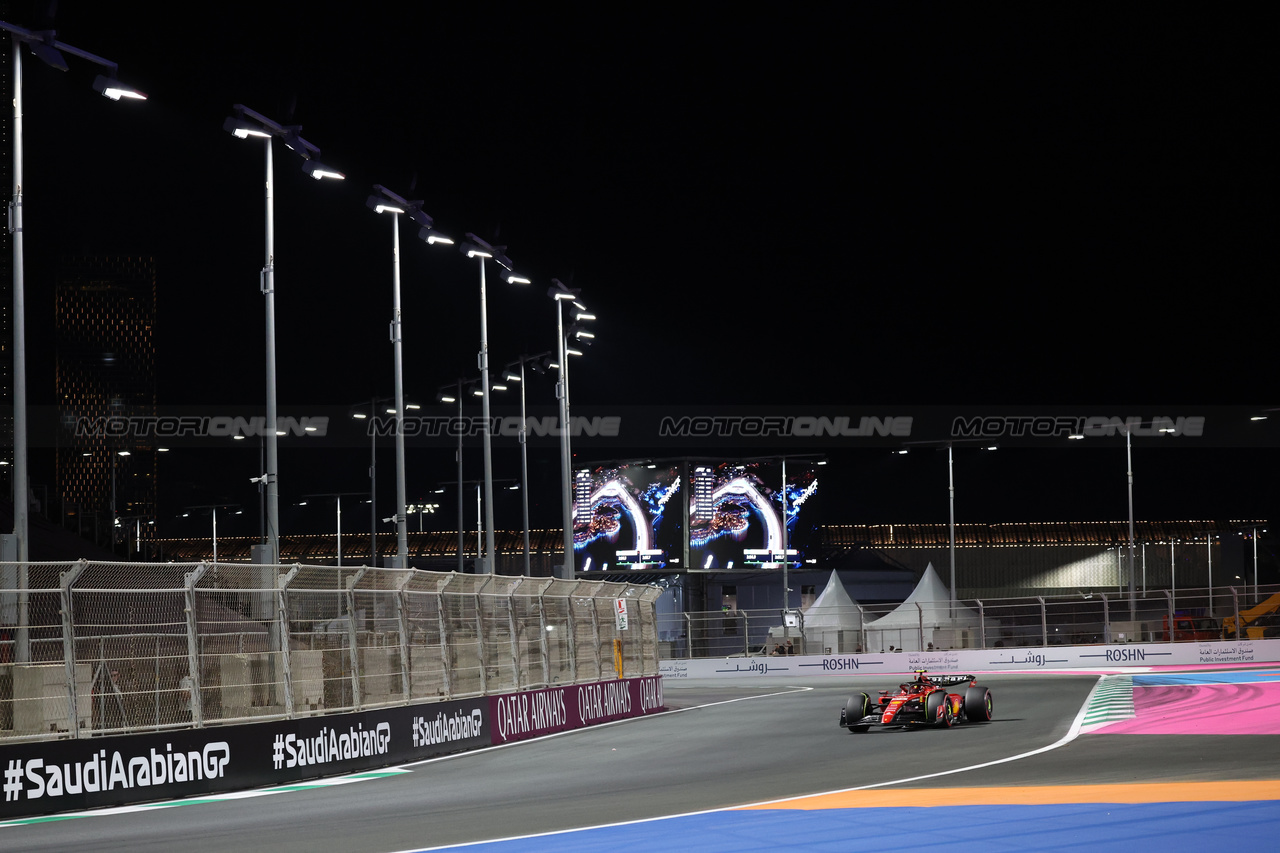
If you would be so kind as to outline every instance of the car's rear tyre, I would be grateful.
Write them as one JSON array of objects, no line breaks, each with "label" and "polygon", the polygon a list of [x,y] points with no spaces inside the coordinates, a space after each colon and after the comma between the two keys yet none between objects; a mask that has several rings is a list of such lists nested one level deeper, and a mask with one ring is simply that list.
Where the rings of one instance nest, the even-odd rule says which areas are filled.
[{"label": "car's rear tyre", "polygon": [[870,713],[870,697],[865,693],[860,693],[852,696],[848,699],[841,717],[841,725],[847,727],[850,732],[866,732],[871,726],[857,724]]},{"label": "car's rear tyre", "polygon": [[989,690],[983,687],[971,686],[966,689],[964,700],[964,714],[966,719],[970,721],[984,722],[991,721],[993,712],[993,701]]}]

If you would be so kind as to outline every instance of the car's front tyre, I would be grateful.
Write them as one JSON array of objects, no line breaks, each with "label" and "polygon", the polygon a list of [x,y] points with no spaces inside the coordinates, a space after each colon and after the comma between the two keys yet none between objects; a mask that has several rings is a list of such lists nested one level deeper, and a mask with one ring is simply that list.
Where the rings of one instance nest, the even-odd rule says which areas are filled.
[{"label": "car's front tyre", "polygon": [[870,697],[865,693],[859,693],[849,698],[841,716],[841,725],[847,728],[851,733],[868,731],[871,726],[858,723],[870,713]]}]

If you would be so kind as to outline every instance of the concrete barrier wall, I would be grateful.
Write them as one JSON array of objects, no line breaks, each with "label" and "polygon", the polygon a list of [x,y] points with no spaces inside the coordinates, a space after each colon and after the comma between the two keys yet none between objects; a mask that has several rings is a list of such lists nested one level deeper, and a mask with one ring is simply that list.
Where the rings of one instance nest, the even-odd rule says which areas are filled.
[{"label": "concrete barrier wall", "polygon": [[0,820],[277,785],[428,759],[436,756],[664,711],[661,676],[647,676],[460,700],[401,706],[351,713],[133,735],[0,745],[1,803]]}]

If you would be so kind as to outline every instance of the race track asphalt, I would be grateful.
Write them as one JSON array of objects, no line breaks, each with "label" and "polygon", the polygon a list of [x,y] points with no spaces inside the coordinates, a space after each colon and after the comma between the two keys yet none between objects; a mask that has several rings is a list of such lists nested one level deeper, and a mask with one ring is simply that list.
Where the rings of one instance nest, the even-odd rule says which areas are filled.
[{"label": "race track asphalt", "polygon": [[[1010,805],[1008,789],[1133,783],[1255,780],[1258,791],[1279,777],[1276,735],[1214,735],[1088,734],[1066,742],[1100,676],[1081,674],[1027,675],[999,674],[981,679],[994,696],[995,720],[948,729],[880,730],[853,735],[838,727],[839,712],[851,691],[893,686],[864,676],[807,679],[800,684],[764,677],[749,684],[668,683],[664,692],[671,713],[413,765],[404,772],[347,784],[172,807],[144,807],[50,822],[0,826],[0,851],[213,851],[240,850],[383,853],[483,842],[473,851],[585,850],[638,851],[852,850],[874,842],[871,813],[884,825],[925,826],[931,821],[1015,819],[1010,809],[1041,809],[1018,817],[1068,829],[1092,850],[1107,849],[1106,838],[1080,832],[1078,811],[1053,799]],[[1253,800],[1236,792],[1200,815],[1205,828],[1232,821],[1280,830],[1276,799]],[[1170,806],[1157,791],[1154,802],[1140,800],[1115,807],[1134,819],[1168,823],[1186,801]],[[870,786],[883,787],[845,794],[857,805],[883,804],[874,809],[804,803],[791,798]],[[890,789],[907,792],[918,806],[891,806],[883,798]],[[786,800],[785,805],[725,812],[717,810]],[[1016,832],[1006,846],[989,849],[1020,849]],[[976,789],[1005,789],[1003,794],[980,796]],[[785,843],[769,839],[772,831],[784,833]],[[1037,849],[1054,849],[1052,834]]]}]

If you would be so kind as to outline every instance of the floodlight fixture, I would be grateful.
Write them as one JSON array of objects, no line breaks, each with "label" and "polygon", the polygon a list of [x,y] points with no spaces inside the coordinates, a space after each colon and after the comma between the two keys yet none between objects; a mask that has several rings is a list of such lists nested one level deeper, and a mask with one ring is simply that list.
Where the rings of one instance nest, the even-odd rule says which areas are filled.
[{"label": "floodlight fixture", "polygon": [[443,234],[431,227],[424,227],[420,229],[418,237],[430,245],[440,244],[443,245],[454,245],[455,241],[451,238]]},{"label": "floodlight fixture", "polygon": [[44,63],[58,70],[68,71],[69,67],[61,53],[52,46],[53,31],[45,31],[41,33],[31,33],[35,36],[47,37],[50,43],[43,41],[29,41],[28,46],[32,53]]},{"label": "floodlight fixture", "polygon": [[458,248],[469,258],[494,258],[504,247],[495,247],[469,231],[466,235],[467,242],[462,243]]},{"label": "floodlight fixture", "polygon": [[319,180],[326,178],[341,180],[345,179],[345,175],[337,170],[328,167],[316,160],[312,159],[306,159],[303,163],[303,171],[315,179]]},{"label": "floodlight fixture", "polygon": [[224,122],[224,129],[238,138],[244,139],[250,137],[261,138],[271,138],[271,133],[265,130],[260,127],[242,119],[234,117],[228,117]]},{"label": "floodlight fixture", "polygon": [[366,202],[367,206],[378,214],[389,212],[397,214],[403,214],[408,210],[406,206],[397,205],[386,199],[375,196],[369,196]]},{"label": "floodlight fixture", "polygon": [[94,79],[93,88],[101,94],[112,100],[119,100],[123,98],[134,100],[146,100],[148,96],[134,88],[123,84],[112,76],[99,75]]},{"label": "floodlight fixture", "polygon": [[547,292],[549,296],[557,300],[574,299],[580,294],[581,290],[567,287],[558,279],[552,278],[552,285]]}]

